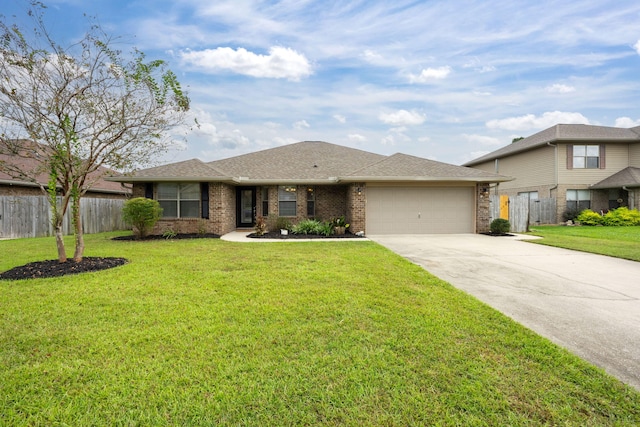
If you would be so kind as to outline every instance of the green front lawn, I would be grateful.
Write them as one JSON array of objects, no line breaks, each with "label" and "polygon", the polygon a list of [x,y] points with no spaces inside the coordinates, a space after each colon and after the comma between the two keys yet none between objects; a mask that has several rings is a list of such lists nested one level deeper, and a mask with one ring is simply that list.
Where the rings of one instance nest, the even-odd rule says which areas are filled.
[{"label": "green front lawn", "polygon": [[[521,326],[501,314],[373,242],[235,243],[213,240],[133,242],[111,241],[113,234],[87,235],[87,256],[125,256],[131,263],[111,270],[53,279],[0,282],[0,425],[255,425],[259,426],[308,425],[406,426],[411,425],[564,425],[640,425],[640,393]],[[23,263],[55,257],[53,238],[0,241],[0,272]]]},{"label": "green front lawn", "polygon": [[622,227],[600,226],[536,226],[531,228],[531,233],[544,238],[539,240],[531,240],[531,242],[552,246],[611,256],[640,262],[640,226]]}]

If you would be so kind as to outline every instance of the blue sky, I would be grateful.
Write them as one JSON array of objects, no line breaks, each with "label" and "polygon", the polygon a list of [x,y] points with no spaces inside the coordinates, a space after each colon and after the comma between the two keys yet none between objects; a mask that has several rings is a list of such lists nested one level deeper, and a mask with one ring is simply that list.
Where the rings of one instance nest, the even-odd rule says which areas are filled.
[{"label": "blue sky", "polygon": [[[147,57],[165,59],[192,97],[192,116],[202,125],[188,134],[186,143],[178,142],[164,162],[196,158],[209,161],[305,140],[320,140],[383,154],[401,152],[458,165],[509,143],[514,137],[530,135],[560,122],[629,127],[640,125],[640,6],[637,1],[446,1],[218,0],[91,0],[47,0],[46,20],[56,38],[64,45],[79,37],[88,25],[82,14],[96,16],[105,30],[147,53]],[[2,0],[0,12],[8,17],[25,9],[24,0]]]}]

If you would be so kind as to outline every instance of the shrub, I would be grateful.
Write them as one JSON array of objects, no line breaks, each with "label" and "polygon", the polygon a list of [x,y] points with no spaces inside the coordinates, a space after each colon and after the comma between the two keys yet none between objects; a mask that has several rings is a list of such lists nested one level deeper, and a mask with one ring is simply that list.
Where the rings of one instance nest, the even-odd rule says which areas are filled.
[{"label": "shrub", "polygon": [[490,225],[490,230],[492,234],[505,234],[509,232],[510,230],[510,223],[507,219],[497,218],[492,221]]},{"label": "shrub", "polygon": [[254,227],[255,231],[255,233],[259,236],[260,236],[264,235],[267,230],[267,223],[264,217],[261,216],[256,218],[256,223]]},{"label": "shrub", "polygon": [[640,225],[640,213],[637,209],[631,210],[626,207],[621,207],[614,210],[611,210],[604,215],[603,220],[604,225],[611,226],[636,226]]},{"label": "shrub", "polygon": [[323,235],[328,237],[332,235],[334,231],[334,227],[332,223],[333,222],[322,222],[319,229],[319,234]]},{"label": "shrub", "polygon": [[312,234],[320,234],[321,223],[319,221],[311,219],[306,219],[301,221],[296,225],[293,226],[291,231],[295,234],[301,234],[305,235]]},{"label": "shrub", "polygon": [[590,209],[585,209],[580,213],[576,219],[580,224],[587,226],[594,226],[603,224],[603,217],[599,214],[595,212]]},{"label": "shrub", "polygon": [[285,217],[280,217],[274,214],[269,214],[266,219],[266,227],[268,231],[277,231],[282,229],[291,230],[292,226],[290,219]]},{"label": "shrub", "polygon": [[154,226],[163,213],[158,201],[140,197],[138,198],[134,198],[126,201],[122,209],[124,221],[128,224],[133,226],[133,233],[139,238],[144,238]]},{"label": "shrub", "polygon": [[563,219],[564,222],[571,220],[571,221],[575,221],[578,216],[580,212],[578,210],[574,209],[568,209],[564,211],[562,215]]}]

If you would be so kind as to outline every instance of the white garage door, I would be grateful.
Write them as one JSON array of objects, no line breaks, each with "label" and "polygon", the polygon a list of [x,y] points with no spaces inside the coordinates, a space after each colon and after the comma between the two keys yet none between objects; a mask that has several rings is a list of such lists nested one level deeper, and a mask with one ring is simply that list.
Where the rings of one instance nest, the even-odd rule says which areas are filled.
[{"label": "white garage door", "polygon": [[366,194],[367,199],[366,212],[366,234],[433,234],[456,233],[474,233],[475,214],[474,203],[474,189],[470,187],[367,187]]}]

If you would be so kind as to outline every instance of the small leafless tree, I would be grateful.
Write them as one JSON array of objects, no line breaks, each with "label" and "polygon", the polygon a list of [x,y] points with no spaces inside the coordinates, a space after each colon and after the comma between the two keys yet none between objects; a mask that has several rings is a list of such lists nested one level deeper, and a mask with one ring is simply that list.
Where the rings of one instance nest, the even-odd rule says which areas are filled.
[{"label": "small leafless tree", "polygon": [[[70,206],[75,236],[74,261],[82,261],[84,246],[79,200],[104,174],[106,168],[124,171],[149,163],[168,148],[171,142],[166,131],[182,122],[190,101],[175,76],[161,60],[148,61],[143,53],[136,49],[125,55],[114,47],[116,41],[105,33],[99,25],[92,24],[82,39],[67,47],[62,47],[48,33],[43,17],[44,5],[33,1],[27,12],[34,24],[34,30],[28,34],[17,25],[8,23],[0,15],[0,154],[5,154],[8,160],[0,161],[0,169],[17,179],[37,183],[50,202],[59,262],[67,261],[63,238],[63,216]],[[28,171],[23,166],[25,157],[38,166]],[[37,182],[44,173],[49,182]]]}]

